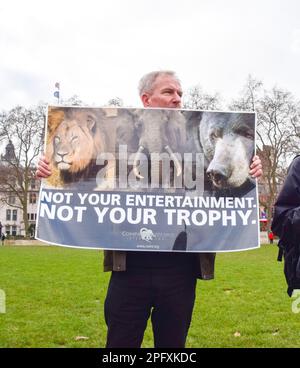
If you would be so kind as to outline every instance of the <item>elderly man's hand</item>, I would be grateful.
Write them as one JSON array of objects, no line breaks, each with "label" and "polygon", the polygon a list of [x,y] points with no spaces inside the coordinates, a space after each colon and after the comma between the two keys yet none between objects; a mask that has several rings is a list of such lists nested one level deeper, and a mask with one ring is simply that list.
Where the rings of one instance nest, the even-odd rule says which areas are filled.
[{"label": "elderly man's hand", "polygon": [[39,160],[37,169],[36,173],[36,177],[37,179],[48,178],[51,174],[50,163],[46,156],[41,156],[41,158]]},{"label": "elderly man's hand", "polygon": [[254,156],[252,160],[252,164],[250,165],[250,169],[249,173],[253,178],[257,178],[261,177],[263,173],[262,168],[262,166],[260,158],[258,156]]}]

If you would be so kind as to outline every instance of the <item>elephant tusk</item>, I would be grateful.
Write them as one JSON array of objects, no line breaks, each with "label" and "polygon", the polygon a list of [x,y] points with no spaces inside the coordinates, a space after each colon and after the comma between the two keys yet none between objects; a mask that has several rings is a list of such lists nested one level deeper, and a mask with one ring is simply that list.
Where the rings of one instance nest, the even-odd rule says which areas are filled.
[{"label": "elephant tusk", "polygon": [[177,175],[176,173],[177,177],[181,175],[182,171],[182,168],[180,163],[178,159],[170,147],[167,145],[166,147],[165,145],[165,150],[167,151],[171,158],[174,162],[176,169]]},{"label": "elephant tusk", "polygon": [[137,162],[139,159],[139,157],[141,153],[144,149],[144,147],[142,146],[140,146],[137,152],[136,152],[133,164],[133,172],[136,177],[140,179],[144,179],[144,178],[139,172],[137,168]]}]

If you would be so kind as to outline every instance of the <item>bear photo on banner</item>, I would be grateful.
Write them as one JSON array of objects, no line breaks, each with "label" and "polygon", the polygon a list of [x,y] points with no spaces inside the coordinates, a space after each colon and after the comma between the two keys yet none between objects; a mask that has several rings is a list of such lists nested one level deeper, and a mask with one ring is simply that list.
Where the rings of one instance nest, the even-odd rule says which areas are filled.
[{"label": "bear photo on banner", "polygon": [[58,245],[102,249],[157,251],[206,252],[244,250],[258,247],[258,205],[256,181],[249,177],[249,166],[255,150],[255,113],[200,111],[149,108],[145,109],[70,107],[52,106],[48,110],[45,152],[49,160],[53,174],[42,182],[40,196],[36,237],[41,240]]}]

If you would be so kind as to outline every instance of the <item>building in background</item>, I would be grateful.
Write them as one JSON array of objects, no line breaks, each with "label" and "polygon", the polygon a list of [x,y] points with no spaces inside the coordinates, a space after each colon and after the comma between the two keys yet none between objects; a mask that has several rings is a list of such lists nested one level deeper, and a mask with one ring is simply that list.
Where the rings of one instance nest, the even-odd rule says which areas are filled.
[{"label": "building in background", "polygon": [[287,168],[283,165],[279,170],[278,164],[274,165],[274,148],[268,145],[264,145],[262,149],[258,149],[257,152],[261,160],[263,169],[263,174],[258,181],[258,188],[260,208],[260,231],[266,231],[270,229],[270,225],[272,221],[273,215],[273,206],[285,178]]},{"label": "building in background", "polygon": [[[20,198],[18,195],[18,191],[10,189],[11,187],[18,188],[17,179],[12,176],[11,178],[11,182],[6,185],[2,184],[0,188],[0,221],[2,225],[2,231],[5,235],[14,236],[25,236],[25,228],[23,216],[23,207],[21,203]],[[33,237],[35,231],[37,212],[37,206],[40,183],[40,181],[33,178],[32,174],[28,186],[27,211],[27,216],[29,223],[29,235]],[[5,147],[5,153],[1,155],[0,165],[1,175],[10,175],[10,168],[13,163],[17,164],[17,159],[15,153],[15,149],[11,140]],[[31,175],[34,171],[34,168],[31,169]]]}]

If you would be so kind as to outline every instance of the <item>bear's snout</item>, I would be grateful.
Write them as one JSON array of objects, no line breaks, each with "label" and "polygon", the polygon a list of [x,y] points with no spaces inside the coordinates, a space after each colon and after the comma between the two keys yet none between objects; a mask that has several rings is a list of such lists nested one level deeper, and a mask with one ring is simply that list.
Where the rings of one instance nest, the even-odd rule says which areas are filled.
[{"label": "bear's snout", "polygon": [[226,188],[228,185],[228,180],[230,177],[232,172],[231,171],[228,166],[222,165],[214,165],[212,161],[207,170],[207,173],[210,179],[216,187],[221,188]]}]

